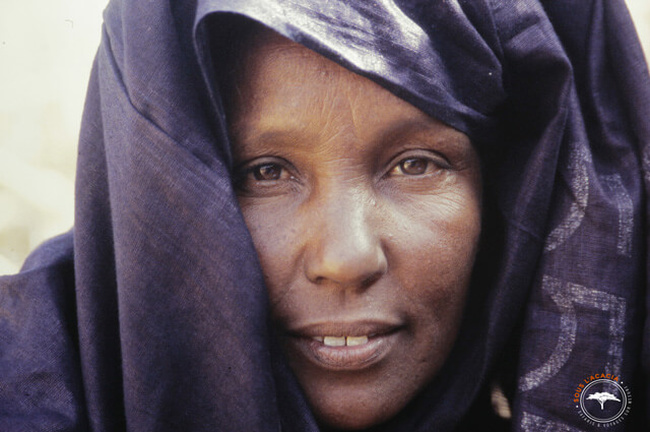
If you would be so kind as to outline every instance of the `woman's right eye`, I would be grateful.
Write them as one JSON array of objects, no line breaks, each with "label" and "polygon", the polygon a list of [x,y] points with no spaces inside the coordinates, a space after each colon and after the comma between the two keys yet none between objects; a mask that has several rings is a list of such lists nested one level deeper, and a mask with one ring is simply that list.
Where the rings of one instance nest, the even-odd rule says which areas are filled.
[{"label": "woman's right eye", "polygon": [[283,167],[278,164],[272,163],[266,163],[251,167],[248,172],[258,181],[272,181],[281,179],[284,171]]},{"label": "woman's right eye", "polygon": [[235,184],[240,193],[256,195],[257,194],[279,193],[287,187],[291,185],[291,181],[296,179],[291,173],[290,169],[285,164],[272,161],[264,161],[259,163],[252,163],[240,168],[235,175]]}]

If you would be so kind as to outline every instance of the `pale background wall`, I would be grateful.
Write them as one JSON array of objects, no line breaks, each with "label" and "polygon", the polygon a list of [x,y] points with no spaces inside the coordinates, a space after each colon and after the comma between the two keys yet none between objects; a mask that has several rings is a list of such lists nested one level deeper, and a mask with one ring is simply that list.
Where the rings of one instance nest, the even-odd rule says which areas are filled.
[{"label": "pale background wall", "polygon": [[[15,273],[28,253],[45,239],[70,229],[73,219],[74,168],[76,161],[76,144],[87,81],[92,61],[101,34],[101,13],[108,0],[2,0],[0,7],[0,274]],[[636,22],[646,53],[650,53],[650,0],[627,0]]]},{"label": "pale background wall", "polygon": [[74,205],[74,172],[76,160],[76,144],[86,87],[93,57],[99,42],[101,30],[101,13],[108,0],[1,0],[0,5],[0,274],[16,272],[27,254],[46,238],[68,230],[72,226]]}]

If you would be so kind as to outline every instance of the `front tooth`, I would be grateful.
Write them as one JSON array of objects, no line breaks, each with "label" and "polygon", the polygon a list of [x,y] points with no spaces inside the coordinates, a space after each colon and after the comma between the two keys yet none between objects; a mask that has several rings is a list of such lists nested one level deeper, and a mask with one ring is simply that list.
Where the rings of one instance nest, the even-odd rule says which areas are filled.
[{"label": "front tooth", "polygon": [[324,336],[323,341],[324,345],[328,346],[332,346],[336,347],[341,346],[345,346],[346,344],[346,338],[344,337],[340,337]]},{"label": "front tooth", "polygon": [[355,337],[348,336],[346,339],[347,346],[356,346],[365,344],[369,341],[367,336],[363,336]]},{"label": "front tooth", "polygon": [[313,337],[313,340],[323,343],[324,338],[321,336],[315,336],[317,337]]}]

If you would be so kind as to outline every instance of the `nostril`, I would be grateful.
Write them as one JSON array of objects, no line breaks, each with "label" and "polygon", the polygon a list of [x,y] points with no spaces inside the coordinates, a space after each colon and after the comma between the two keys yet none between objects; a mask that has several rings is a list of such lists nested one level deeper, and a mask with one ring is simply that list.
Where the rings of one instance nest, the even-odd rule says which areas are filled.
[{"label": "nostril", "polygon": [[339,278],[330,276],[328,277],[323,276],[307,277],[314,285],[324,285],[328,283],[332,283],[340,287],[358,288],[364,290],[371,286],[383,276],[384,272],[378,271],[362,279],[360,278],[355,280],[351,278]]},{"label": "nostril", "polygon": [[360,283],[360,288],[365,289],[369,287],[375,283],[378,279],[380,279],[383,274],[383,273],[378,272],[375,274],[370,276],[364,280]]},{"label": "nostril", "polygon": [[376,242],[372,248],[361,250],[347,247],[347,254],[338,254],[334,256],[325,252],[310,254],[305,267],[305,274],[308,280],[316,285],[324,285],[330,283],[340,288],[367,289],[383,276],[388,270],[387,260],[382,247]]}]

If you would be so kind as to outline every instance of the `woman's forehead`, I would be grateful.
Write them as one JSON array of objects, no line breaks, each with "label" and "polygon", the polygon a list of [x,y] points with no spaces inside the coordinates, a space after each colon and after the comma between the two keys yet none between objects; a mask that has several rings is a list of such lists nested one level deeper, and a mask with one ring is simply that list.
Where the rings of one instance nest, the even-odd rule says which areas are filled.
[{"label": "woman's forehead", "polygon": [[409,103],[397,97],[376,83],[355,73],[309,49],[270,30],[260,30],[252,37],[238,62],[235,82],[236,90],[232,99],[231,120],[244,118],[249,122],[256,122],[260,125],[275,121],[274,117],[284,117],[282,122],[305,121],[304,115],[299,118],[286,118],[287,114],[295,110],[298,105],[314,118],[329,115],[344,115],[357,116],[360,121],[381,122],[398,115],[410,121],[438,122]]},{"label": "woman's forehead", "polygon": [[339,84],[348,84],[352,86],[358,86],[366,79],[348,70],[336,63],[302,45],[291,40],[269,29],[264,28],[256,31],[246,44],[238,65],[238,85],[246,85],[255,80],[268,83],[273,86],[276,81],[281,81],[285,84],[290,85],[295,82],[300,82],[305,75],[309,75],[309,79],[319,83],[325,82],[332,85]]}]

